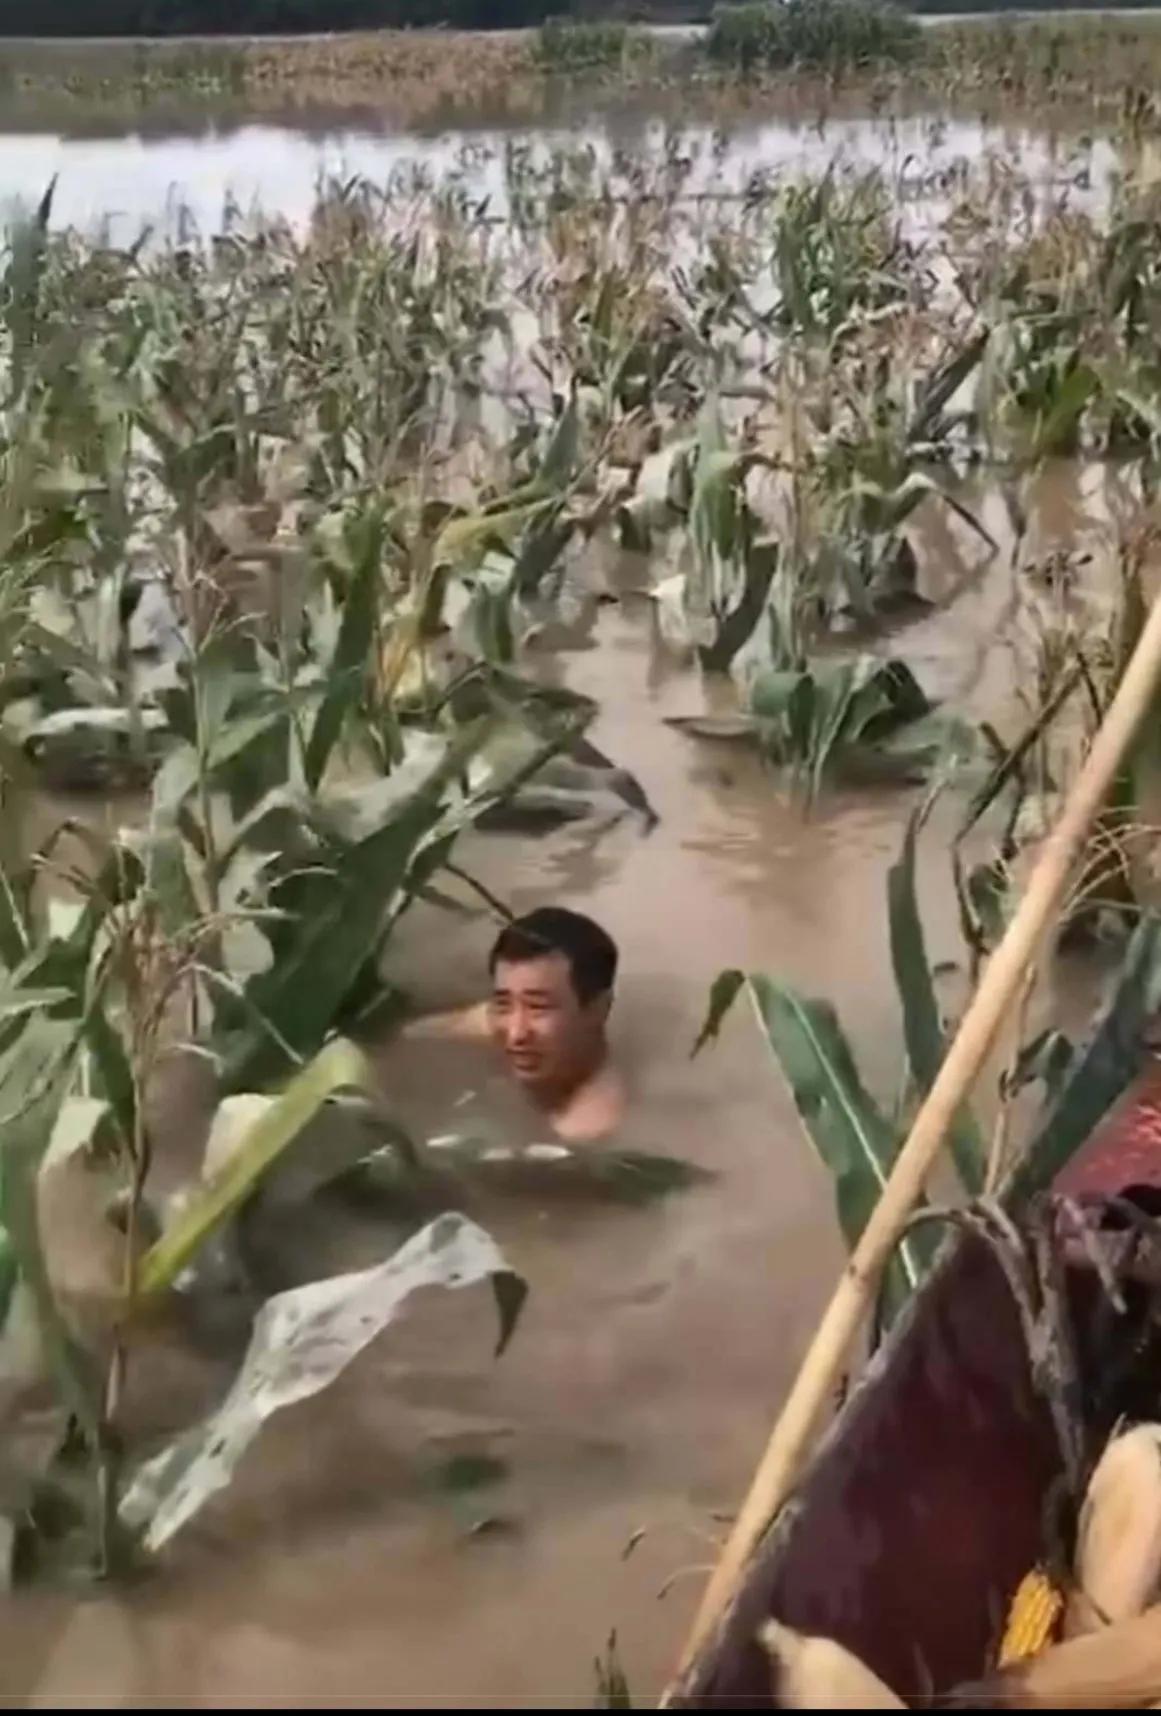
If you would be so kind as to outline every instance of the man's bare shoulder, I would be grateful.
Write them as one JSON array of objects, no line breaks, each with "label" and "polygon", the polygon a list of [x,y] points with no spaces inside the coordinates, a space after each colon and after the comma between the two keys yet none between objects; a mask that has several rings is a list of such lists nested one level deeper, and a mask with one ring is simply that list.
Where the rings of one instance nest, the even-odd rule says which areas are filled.
[{"label": "man's bare shoulder", "polygon": [[626,1087],[619,1071],[610,1059],[573,1095],[565,1106],[552,1114],[552,1127],[558,1137],[571,1142],[591,1142],[607,1138],[619,1129],[624,1120],[628,1101]]}]

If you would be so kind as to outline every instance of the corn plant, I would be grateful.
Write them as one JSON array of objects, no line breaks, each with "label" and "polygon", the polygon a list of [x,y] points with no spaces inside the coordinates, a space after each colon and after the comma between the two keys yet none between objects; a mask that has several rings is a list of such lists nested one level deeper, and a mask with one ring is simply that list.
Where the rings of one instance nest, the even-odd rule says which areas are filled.
[{"label": "corn plant", "polygon": [[[927,811],[924,807],[910,820],[900,857],[888,875],[887,915],[893,971],[900,1009],[906,1073],[900,1100],[888,1110],[866,1089],[848,1038],[833,1008],[824,1000],[805,996],[765,974],[728,970],[716,978],[695,1053],[714,1038],[735,1001],[744,995],[787,1084],[808,1139],[831,1176],[840,1228],[849,1247],[857,1242],[891,1170],[915,1104],[931,1086],[943,1058],[947,1039],[917,902],[915,875],[917,840]],[[1043,1102],[1014,1155],[997,1159],[997,1146],[1006,1144],[1006,1126],[999,1126],[989,1147],[978,1119],[965,1104],[949,1128],[948,1149],[964,1198],[997,1188],[1014,1207],[1048,1186],[1138,1072],[1140,1035],[1161,999],[1161,920],[1151,915],[1139,924],[1083,1046],[1075,1048],[1057,1032],[1041,1033],[1021,1044],[1001,1082],[1001,1104],[1010,1101],[1022,1086],[1040,1083]],[[929,1272],[936,1250],[932,1226],[920,1223],[901,1241],[886,1276],[883,1306],[892,1317]]]}]

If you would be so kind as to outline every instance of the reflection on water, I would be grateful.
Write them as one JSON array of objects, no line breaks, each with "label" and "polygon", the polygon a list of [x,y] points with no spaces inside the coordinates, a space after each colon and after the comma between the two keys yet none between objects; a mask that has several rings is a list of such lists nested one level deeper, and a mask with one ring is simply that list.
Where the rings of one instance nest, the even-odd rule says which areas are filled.
[{"label": "reflection on water", "polygon": [[[994,148],[1019,159],[1030,178],[1052,178],[1066,167],[1067,156],[1023,130],[919,118],[901,120],[833,119],[824,124],[752,123],[732,127],[727,135],[706,124],[669,132],[646,115],[629,113],[576,127],[450,131],[428,138],[352,126],[349,119],[307,126],[247,125],[225,130],[209,127],[189,135],[81,137],[38,131],[0,133],[0,206],[37,199],[55,174],[58,181],[53,220],[61,226],[106,227],[115,242],[130,242],[147,223],[174,232],[187,222],[206,234],[219,229],[227,212],[261,210],[301,222],[312,206],[321,179],[359,175],[384,185],[396,174],[426,173],[441,179],[453,174],[498,210],[504,203],[506,150],[544,157],[554,148],[590,147],[598,164],[607,164],[617,150],[658,154],[668,142],[694,161],[686,190],[740,190],[756,175],[822,169],[832,161],[889,168],[927,195],[957,167]],[[1084,163],[1098,195],[1116,162],[1111,146],[1098,139],[1084,144]]]}]

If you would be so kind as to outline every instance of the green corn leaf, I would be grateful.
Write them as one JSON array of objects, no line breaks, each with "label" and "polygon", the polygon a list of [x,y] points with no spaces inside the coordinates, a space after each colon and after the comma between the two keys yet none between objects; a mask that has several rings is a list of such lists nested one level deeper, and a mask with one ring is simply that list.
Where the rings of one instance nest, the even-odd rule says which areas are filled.
[{"label": "green corn leaf", "polygon": [[99,1382],[83,1352],[73,1343],[56,1304],[41,1243],[36,1187],[38,1174],[73,1073],[78,1039],[71,1025],[41,1017],[31,1022],[0,1064],[0,1220],[19,1274],[31,1293],[44,1351],[65,1403],[95,1441],[100,1419]]},{"label": "green corn leaf", "polygon": [[197,1195],[143,1258],[138,1277],[138,1296],[145,1300],[167,1290],[201,1246],[238,1208],[329,1097],[342,1090],[368,1087],[371,1082],[367,1059],[356,1046],[341,1037],[331,1042],[290,1083],[249,1129],[221,1171]]},{"label": "green corn leaf", "polygon": [[1052,1107],[1014,1174],[1006,1196],[1016,1208],[1029,1196],[1048,1187],[1140,1071],[1143,1030],[1161,1005],[1161,918],[1151,914],[1144,918],[1133,933],[1119,973],[1088,1042],[1073,1057]]},{"label": "green corn leaf", "polygon": [[[924,820],[925,806],[910,817],[900,858],[888,873],[888,904],[892,964],[902,1012],[907,1053],[913,1084],[921,1097],[930,1090],[943,1060],[946,1048],[918,904],[915,873],[917,837]],[[949,1144],[960,1180],[969,1197],[979,1193],[984,1181],[984,1151],[979,1129],[966,1106],[958,1112],[950,1132]]]},{"label": "green corn leaf", "polygon": [[342,619],[334,654],[328,669],[327,689],[312,728],[304,762],[307,783],[312,791],[317,789],[349,711],[358,703],[375,634],[383,540],[383,520],[369,522],[359,558],[345,595]]},{"label": "green corn leaf", "polygon": [[[824,1002],[808,999],[762,975],[728,971],[719,976],[712,987],[708,1012],[694,1052],[717,1034],[725,1015],[740,993],[747,994],[765,1038],[785,1078],[810,1141],[832,1177],[840,1225],[849,1246],[855,1246],[884,1187],[901,1139],[862,1086],[850,1047],[833,1010]],[[905,1241],[890,1268],[889,1296],[896,1302],[918,1283],[931,1256],[934,1241],[921,1233]]]}]

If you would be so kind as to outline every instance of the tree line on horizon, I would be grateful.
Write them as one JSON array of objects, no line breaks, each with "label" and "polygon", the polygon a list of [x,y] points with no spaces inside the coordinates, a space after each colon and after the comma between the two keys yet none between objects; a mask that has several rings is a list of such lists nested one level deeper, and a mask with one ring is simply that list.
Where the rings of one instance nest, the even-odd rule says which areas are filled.
[{"label": "tree line on horizon", "polygon": [[[616,17],[629,21],[691,20],[711,15],[714,0],[44,0],[34,8],[25,0],[0,0],[0,35],[14,37],[65,35],[102,37],[286,33],[431,26],[467,29],[534,27],[550,18]],[[1155,0],[1041,0],[916,0],[906,9],[918,12],[1112,10],[1129,5],[1148,9],[1160,0]]]}]

